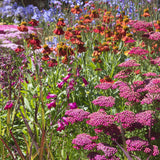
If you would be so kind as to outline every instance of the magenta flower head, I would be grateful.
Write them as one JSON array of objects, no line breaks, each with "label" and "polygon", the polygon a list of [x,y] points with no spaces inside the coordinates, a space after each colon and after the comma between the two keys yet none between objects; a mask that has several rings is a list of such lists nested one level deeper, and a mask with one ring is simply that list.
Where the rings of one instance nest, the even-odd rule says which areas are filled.
[{"label": "magenta flower head", "polygon": [[56,100],[51,101],[50,103],[46,104],[48,107],[48,109],[51,109],[52,107],[56,107]]},{"label": "magenta flower head", "polygon": [[64,82],[68,82],[67,81],[71,76],[73,74],[69,73],[66,77],[63,78]]},{"label": "magenta flower head", "polygon": [[79,107],[77,106],[76,102],[71,103],[67,104],[70,106],[70,109],[75,109]]},{"label": "magenta flower head", "polygon": [[65,129],[65,125],[64,122],[59,120],[58,122],[58,126],[57,131],[61,131],[60,132]]},{"label": "magenta flower head", "polygon": [[83,77],[81,77],[83,81],[83,82],[85,85],[86,86],[89,84],[85,78]]},{"label": "magenta flower head", "polygon": [[58,84],[58,88],[60,88],[61,89],[65,83],[65,81],[61,81],[60,83],[56,83]]},{"label": "magenta flower head", "polygon": [[76,70],[77,77],[81,76],[80,75],[80,70],[78,66]]},{"label": "magenta flower head", "polygon": [[59,119],[57,123],[58,123],[58,126],[57,131],[61,131],[60,132],[65,129],[65,127],[70,123],[67,122],[67,118],[65,117],[61,117],[63,118]]},{"label": "magenta flower head", "polygon": [[4,110],[7,110],[12,108],[13,104],[11,101],[8,101],[4,108]]},{"label": "magenta flower head", "polygon": [[57,95],[48,93],[47,97],[46,98],[48,99],[53,98],[57,98]]},{"label": "magenta flower head", "polygon": [[62,119],[65,125],[69,125],[68,120],[67,122],[67,117],[62,117]]}]

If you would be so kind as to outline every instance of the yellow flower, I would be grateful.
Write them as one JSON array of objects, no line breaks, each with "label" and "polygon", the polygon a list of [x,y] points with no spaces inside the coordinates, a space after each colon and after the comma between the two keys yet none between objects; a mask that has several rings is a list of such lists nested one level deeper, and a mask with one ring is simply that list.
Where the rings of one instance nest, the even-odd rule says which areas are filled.
[{"label": "yellow flower", "polygon": [[123,53],[127,56],[129,55],[127,54],[131,51],[129,50],[127,51],[126,51]]},{"label": "yellow flower", "polygon": [[83,83],[82,86],[83,87],[86,85]]}]

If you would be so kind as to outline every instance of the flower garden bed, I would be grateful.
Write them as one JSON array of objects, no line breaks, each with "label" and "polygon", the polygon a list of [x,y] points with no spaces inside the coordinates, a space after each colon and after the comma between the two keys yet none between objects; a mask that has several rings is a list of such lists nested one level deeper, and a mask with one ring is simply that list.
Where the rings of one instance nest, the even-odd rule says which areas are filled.
[{"label": "flower garden bed", "polygon": [[[160,108],[159,104],[160,100],[160,30],[159,8],[155,8],[156,5],[148,1],[142,3],[139,1],[120,1],[116,0],[103,2],[95,1],[89,1],[84,4],[80,1],[69,1],[67,5],[65,1],[50,1],[50,9],[39,11],[37,7],[33,6],[22,7],[22,6],[15,7],[15,3],[11,5],[5,0],[3,6],[2,20],[5,25],[0,25],[0,90],[0,112],[0,159],[13,160],[32,160],[36,159],[45,160],[83,160],[87,159],[94,160],[119,160],[160,159],[159,149],[160,147]],[[70,5],[70,10],[64,7]],[[14,11],[14,15],[9,11]]]}]

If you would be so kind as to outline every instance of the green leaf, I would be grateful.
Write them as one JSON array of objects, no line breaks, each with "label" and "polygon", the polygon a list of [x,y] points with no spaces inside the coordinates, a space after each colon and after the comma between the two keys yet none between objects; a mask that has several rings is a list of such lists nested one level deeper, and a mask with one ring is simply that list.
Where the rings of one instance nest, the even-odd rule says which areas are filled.
[{"label": "green leaf", "polygon": [[24,98],[24,103],[26,108],[31,112],[32,112],[32,110],[29,103],[28,99],[25,97]]}]

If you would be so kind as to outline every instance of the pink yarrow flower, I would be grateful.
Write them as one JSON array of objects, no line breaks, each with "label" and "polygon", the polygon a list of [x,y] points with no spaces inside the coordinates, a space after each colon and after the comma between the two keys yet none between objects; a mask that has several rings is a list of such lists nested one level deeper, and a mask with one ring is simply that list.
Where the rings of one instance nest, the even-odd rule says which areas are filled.
[{"label": "pink yarrow flower", "polygon": [[128,138],[130,139],[126,140],[127,147],[127,151],[141,151],[144,147],[149,145],[150,144],[146,141],[138,137],[131,137],[133,138]]},{"label": "pink yarrow flower", "polygon": [[148,54],[150,52],[146,50],[139,47],[135,47],[133,48],[132,48],[128,54],[135,55],[139,55],[139,56]]},{"label": "pink yarrow flower", "polygon": [[76,109],[78,108],[74,109],[71,109],[66,111],[65,114],[67,117],[68,115],[67,120],[67,121],[71,123],[72,124],[79,121],[82,121],[87,118],[90,113],[81,109]]},{"label": "pink yarrow flower", "polygon": [[97,150],[100,150],[104,152],[105,156],[109,157],[109,158],[113,156],[117,151],[117,149],[108,145],[109,144],[102,143],[98,143],[97,146]]},{"label": "pink yarrow flower", "polygon": [[111,96],[108,97],[104,96],[99,96],[99,97],[91,102],[95,105],[96,105],[108,107],[113,107],[111,106],[115,105],[115,98]]},{"label": "pink yarrow flower", "polygon": [[107,89],[111,88],[112,84],[110,83],[103,82],[105,83],[101,83],[97,85],[94,87],[95,89],[98,88],[103,90],[107,90]]},{"label": "pink yarrow flower", "polygon": [[136,67],[141,65],[135,62],[137,61],[133,60],[130,60],[126,61],[118,65],[120,67]]},{"label": "pink yarrow flower", "polygon": [[113,118],[115,117],[112,115],[107,115],[106,112],[102,111],[98,111],[98,112],[91,113],[88,117],[89,119],[90,120],[86,121],[86,123],[92,126],[97,126],[95,127],[100,126],[108,126],[112,124],[113,124],[114,120]]},{"label": "pink yarrow flower", "polygon": [[118,122],[119,123],[121,123],[123,128],[127,128],[128,127],[135,122],[135,113],[130,111],[126,111],[128,110],[124,111],[120,113],[116,113],[115,116],[114,120]]},{"label": "pink yarrow flower", "polygon": [[[75,139],[72,140],[72,144],[76,145],[75,146],[74,149],[76,146],[76,149],[81,149],[79,148],[83,147],[83,149],[88,149],[89,146],[89,144],[92,149],[97,145],[94,143],[93,144],[93,140],[98,139],[98,136],[93,136],[93,137],[88,134],[84,133],[81,134],[77,135]],[[89,149],[90,151],[90,148]]]}]

